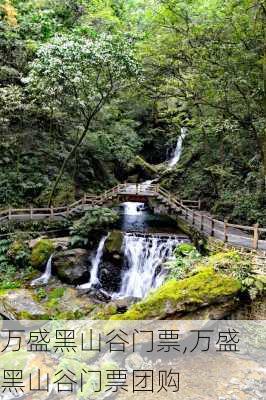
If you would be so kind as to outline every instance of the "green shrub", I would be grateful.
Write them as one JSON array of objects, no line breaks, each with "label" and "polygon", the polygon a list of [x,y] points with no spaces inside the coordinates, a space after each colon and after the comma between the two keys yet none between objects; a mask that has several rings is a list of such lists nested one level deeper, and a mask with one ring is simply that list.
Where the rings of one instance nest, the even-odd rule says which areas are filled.
[{"label": "green shrub", "polygon": [[8,250],[7,255],[14,264],[20,267],[25,267],[29,265],[30,257],[30,251],[28,247],[24,242],[20,240],[15,240],[10,246]]},{"label": "green shrub", "polygon": [[174,252],[174,259],[169,261],[165,263],[166,269],[168,269],[168,279],[181,279],[185,278],[187,274],[191,271],[194,265],[201,259],[201,255],[193,245],[189,243],[182,243],[177,246]]},{"label": "green shrub", "polygon": [[98,231],[109,227],[116,222],[119,218],[118,213],[108,208],[94,208],[89,211],[77,222],[73,226],[70,230],[71,238],[71,246],[80,245],[86,245],[88,242],[88,238],[89,234],[93,231]]}]

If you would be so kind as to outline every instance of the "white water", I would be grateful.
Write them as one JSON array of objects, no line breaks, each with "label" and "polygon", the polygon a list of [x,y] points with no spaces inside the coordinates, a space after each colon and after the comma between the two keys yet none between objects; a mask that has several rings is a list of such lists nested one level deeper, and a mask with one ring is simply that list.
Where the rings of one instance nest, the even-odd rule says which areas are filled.
[{"label": "white water", "polygon": [[103,237],[102,237],[99,244],[96,252],[92,258],[91,263],[92,263],[92,267],[90,273],[90,280],[88,283],[78,286],[78,288],[83,289],[89,289],[100,284],[98,277],[99,266],[102,258],[104,246],[105,242],[108,237],[108,235]]},{"label": "white water", "polygon": [[124,210],[124,214],[127,215],[139,215],[143,212],[139,209],[143,207],[144,203],[138,202],[125,202],[124,204],[123,202]]},{"label": "white water", "polygon": [[143,298],[148,294],[150,290],[158,287],[162,284],[165,277],[164,271],[160,270],[161,264],[171,257],[174,250],[178,243],[183,242],[185,238],[171,237],[163,238],[157,235],[143,236],[136,234],[125,233],[123,242],[124,254],[124,261],[128,268],[123,275],[121,288],[119,292],[113,295],[114,298],[130,297]]},{"label": "white water", "polygon": [[169,166],[172,167],[176,165],[179,161],[181,157],[183,144],[184,138],[185,138],[187,133],[187,129],[186,127],[182,127],[181,129],[181,133],[178,139],[175,150],[173,155],[168,162]]},{"label": "white water", "polygon": [[46,266],[45,271],[40,277],[36,279],[31,282],[31,286],[43,285],[47,285],[51,277],[52,273],[52,260],[53,256],[52,254],[47,262]]}]

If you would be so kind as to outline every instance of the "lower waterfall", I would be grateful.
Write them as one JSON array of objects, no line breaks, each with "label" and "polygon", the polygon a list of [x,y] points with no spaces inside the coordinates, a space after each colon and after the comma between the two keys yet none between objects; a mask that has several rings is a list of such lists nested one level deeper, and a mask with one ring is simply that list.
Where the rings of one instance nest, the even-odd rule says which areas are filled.
[{"label": "lower waterfall", "polygon": [[108,235],[102,237],[99,244],[95,254],[93,256],[91,262],[92,266],[90,272],[90,280],[89,282],[79,286],[78,288],[83,289],[89,289],[96,286],[100,284],[99,277],[98,279],[98,274],[100,263],[102,259],[103,251],[105,242],[108,237]]},{"label": "lower waterfall", "polygon": [[123,246],[124,254],[124,263],[126,270],[123,271],[122,283],[119,293],[115,293],[112,297],[117,298],[130,297],[143,298],[148,294],[150,290],[158,287],[162,284],[165,277],[165,272],[162,267],[162,263],[171,257],[177,244],[188,240],[188,238],[175,236],[151,235],[146,235],[131,233],[125,233],[124,236]]},{"label": "lower waterfall", "polygon": [[31,282],[31,286],[36,286],[47,285],[52,275],[52,261],[53,255],[51,255],[47,262],[46,266],[45,271],[40,277],[36,279]]}]

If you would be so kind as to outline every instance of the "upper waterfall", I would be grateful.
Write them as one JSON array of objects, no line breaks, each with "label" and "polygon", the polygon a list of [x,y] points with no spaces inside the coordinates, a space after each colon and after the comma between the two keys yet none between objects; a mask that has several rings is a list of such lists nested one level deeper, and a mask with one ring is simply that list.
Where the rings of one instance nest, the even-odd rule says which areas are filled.
[{"label": "upper waterfall", "polygon": [[168,162],[169,166],[172,167],[176,165],[179,161],[182,153],[183,142],[185,137],[186,137],[187,132],[187,128],[182,126],[180,135],[178,138],[175,150],[173,155]]}]

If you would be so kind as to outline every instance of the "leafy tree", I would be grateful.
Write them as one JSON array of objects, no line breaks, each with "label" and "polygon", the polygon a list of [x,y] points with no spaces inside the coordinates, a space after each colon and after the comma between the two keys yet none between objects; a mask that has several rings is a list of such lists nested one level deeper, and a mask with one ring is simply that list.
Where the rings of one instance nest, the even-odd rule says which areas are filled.
[{"label": "leafy tree", "polygon": [[72,158],[88,133],[91,123],[104,106],[125,84],[125,80],[137,73],[137,67],[130,44],[121,38],[106,35],[102,35],[94,39],[90,39],[71,36],[56,36],[53,41],[41,47],[36,58],[32,64],[30,74],[26,81],[30,91],[42,102],[48,102],[49,107],[55,107],[70,115],[80,124],[80,132],[77,141],[65,159],[52,189],[49,203],[50,205],[58,184],[61,179],[68,161]]}]

